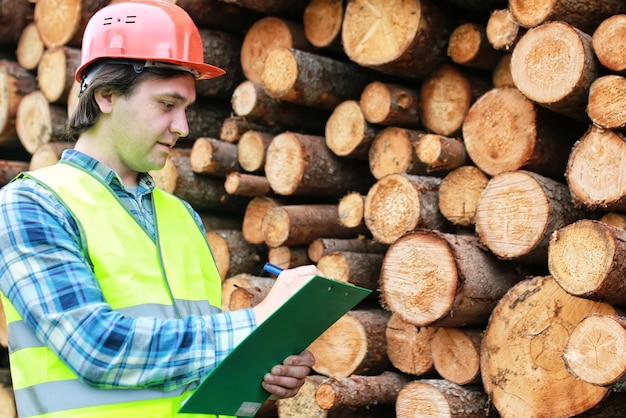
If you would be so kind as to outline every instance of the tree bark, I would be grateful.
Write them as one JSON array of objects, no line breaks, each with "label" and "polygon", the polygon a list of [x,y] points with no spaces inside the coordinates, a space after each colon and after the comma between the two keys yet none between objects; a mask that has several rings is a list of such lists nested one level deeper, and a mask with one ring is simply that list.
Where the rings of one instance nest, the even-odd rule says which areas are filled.
[{"label": "tree bark", "polygon": [[533,2],[529,2],[522,0],[511,0],[509,3],[509,8],[515,20],[525,27],[533,27],[538,26],[547,21],[561,21],[566,22],[578,28],[587,33],[592,33],[599,24],[605,19],[612,15],[623,13],[626,9],[626,5],[620,0],[577,0],[573,1],[569,0],[541,0]]},{"label": "tree bark", "polygon": [[511,71],[516,87],[529,99],[553,111],[583,122],[587,120],[585,109],[590,85],[598,76],[599,66],[593,50],[591,36],[562,21],[552,21],[531,29],[522,37],[513,50],[511,62]]},{"label": "tree bark", "polygon": [[481,345],[481,370],[484,388],[501,416],[573,416],[591,409],[607,395],[607,388],[592,385],[575,378],[566,370],[562,355],[567,340],[575,326],[584,318],[594,313],[614,315],[616,311],[610,305],[575,297],[563,291],[553,278],[548,276],[527,278],[509,290],[493,311]]},{"label": "tree bark", "polygon": [[232,28],[228,31],[218,30],[202,27],[199,30],[203,46],[204,61],[223,69],[227,72],[222,76],[207,80],[197,80],[195,84],[198,97],[212,97],[216,98],[229,99],[237,86],[245,80],[241,66],[240,56],[239,52],[243,41],[243,37],[232,33]]},{"label": "tree bark", "polygon": [[487,409],[488,399],[481,387],[465,387],[440,379],[424,379],[412,381],[406,384],[400,392],[397,399],[396,406],[397,418],[408,418],[412,417],[429,418],[478,418],[492,416]]},{"label": "tree bark", "polygon": [[294,195],[323,196],[337,198],[350,191],[355,191],[365,193],[373,181],[366,166],[359,161],[350,159],[343,159],[332,153],[325,144],[324,137],[300,134],[293,132],[285,132],[274,137],[266,152],[265,173],[272,188],[279,195]]},{"label": "tree bark", "polygon": [[314,204],[306,205],[286,205],[270,208],[262,219],[262,231],[265,243],[270,247],[302,245],[308,245],[315,239],[324,237],[351,238],[358,236],[364,230],[360,228],[347,228],[341,225],[338,219],[336,205]]},{"label": "tree bark", "polygon": [[436,327],[418,327],[404,320],[398,315],[392,312],[391,316],[387,324],[386,331],[387,354],[390,361],[393,366],[400,371],[407,374],[417,376],[432,376],[436,374],[434,368],[430,345],[433,336],[437,329]]},{"label": "tree bark", "polygon": [[241,229],[242,222],[240,216],[225,216],[224,214],[209,212],[211,211],[202,211],[198,213],[200,215],[202,223],[206,231]]},{"label": "tree bark", "polygon": [[341,224],[347,227],[352,228],[356,227],[364,223],[364,214],[365,196],[356,192],[350,192],[340,198],[338,205],[338,214]]},{"label": "tree bark", "polygon": [[471,235],[448,234],[430,230],[418,230],[405,235],[392,244],[386,254],[380,273],[380,288],[382,296],[382,305],[406,321],[417,326],[445,326],[449,327],[482,326],[486,324],[493,309],[500,299],[520,278],[512,265],[497,259],[490,253],[484,250],[477,236]]},{"label": "tree bark", "polygon": [[56,164],[60,160],[64,150],[74,148],[76,142],[64,141],[57,142],[50,142],[42,144],[36,149],[31,158],[29,169],[32,170],[49,166]]},{"label": "tree bark", "polygon": [[33,5],[23,0],[4,0],[0,9],[0,44],[4,44],[15,45],[18,41],[22,31],[33,20]]},{"label": "tree bark", "polygon": [[321,271],[324,276],[340,281],[350,283],[354,285],[370,289],[374,291],[378,289],[378,279],[382,263],[384,258],[384,254],[374,253],[361,253],[353,252],[339,251],[323,255],[317,263],[317,268]]},{"label": "tree bark", "polygon": [[311,51],[313,48],[306,39],[303,26],[300,22],[274,16],[266,16],[256,21],[249,29],[244,37],[241,49],[241,66],[246,79],[255,84],[261,84],[265,60],[270,51],[276,48],[281,47],[292,48],[304,51]]},{"label": "tree bark", "polygon": [[436,330],[431,341],[431,353],[433,360],[433,364],[435,369],[441,377],[450,382],[460,385],[477,385],[481,384],[480,373],[480,345],[482,338],[482,332],[480,329],[466,328],[443,327]]},{"label": "tree bark", "polygon": [[480,198],[476,212],[476,231],[484,244],[499,258],[510,260],[516,260],[532,263],[543,263],[547,262],[550,235],[555,231],[587,215],[585,211],[577,208],[573,205],[569,189],[563,184],[529,171],[520,171],[502,173],[490,179]]},{"label": "tree bark", "polygon": [[525,33],[525,29],[520,26],[511,15],[509,8],[503,9],[494,9],[491,13],[486,26],[486,37],[495,50],[511,51],[524,33]]},{"label": "tree bark", "polygon": [[569,336],[563,351],[563,359],[567,370],[578,379],[594,385],[607,386],[626,381],[626,329],[626,318],[622,316],[603,315],[597,314],[585,318],[576,325]]},{"label": "tree bark", "polygon": [[425,77],[420,89],[420,118],[425,128],[433,133],[450,136],[460,133],[465,118],[472,104],[480,96],[489,89],[489,84],[477,77],[470,76],[468,72],[453,64],[443,64],[435,69]]},{"label": "tree bark", "polygon": [[[388,369],[390,364],[386,354],[385,330],[389,317],[389,313],[381,309],[371,309],[367,310],[352,310],[341,318],[314,341],[308,348],[316,359],[313,371],[326,376],[339,378],[362,374],[367,375],[376,375]],[[352,344],[344,344],[348,340]],[[339,354],[338,350],[344,351]]]},{"label": "tree bark", "polygon": [[0,159],[0,187],[1,187],[7,184],[16,176],[21,172],[29,170],[29,162],[9,160]]},{"label": "tree bark", "polygon": [[477,207],[482,193],[488,184],[489,178],[479,169],[472,165],[467,165],[455,169],[444,177],[439,188],[439,195],[438,206],[440,211],[445,218],[453,224],[465,227],[470,227],[474,225]]},{"label": "tree bark", "polygon": [[268,95],[273,98],[307,107],[331,111],[340,103],[346,100],[353,100],[358,99],[363,89],[373,79],[371,72],[353,63],[291,48],[278,47],[268,52],[261,77],[261,82]]},{"label": "tree bark", "polygon": [[221,0],[227,3],[233,3],[243,8],[250,9],[263,14],[278,14],[293,11],[300,13],[303,11],[308,1],[306,0]]},{"label": "tree bark", "polygon": [[463,123],[463,137],[467,152],[472,161],[483,171],[492,176],[508,171],[526,169],[549,177],[562,178],[570,148],[580,136],[578,124],[569,122],[570,128],[558,116],[539,107],[515,88],[506,87],[491,90],[483,95],[471,106]]},{"label": "tree bark", "polygon": [[243,8],[235,4],[231,4],[221,0],[174,0],[174,3],[185,9],[197,24],[204,27],[211,27],[220,29],[229,32],[241,33],[244,34],[258,20],[264,16],[249,9]]},{"label": "tree bark", "polygon": [[45,48],[40,36],[36,24],[33,22],[29,22],[22,30],[18,39],[15,53],[17,61],[25,70],[36,70],[40,60],[44,52]]},{"label": "tree bark", "polygon": [[237,145],[212,138],[206,137],[200,137],[195,140],[191,149],[189,160],[192,169],[194,173],[224,178],[231,172],[237,172],[242,171],[237,159]]},{"label": "tree bark", "polygon": [[344,251],[362,253],[384,254],[388,248],[388,245],[377,242],[371,239],[361,236],[357,238],[339,239],[341,238],[319,238],[312,241],[308,248],[308,254],[310,259],[316,264],[322,257],[327,254],[338,251]]},{"label": "tree bark", "polygon": [[268,132],[272,133],[276,133],[276,128],[252,122],[241,116],[229,116],[223,120],[220,128],[219,139],[220,139],[226,142],[237,143],[246,132],[250,130],[266,133]]},{"label": "tree bark", "polygon": [[626,136],[609,130],[603,130],[591,125],[589,129],[575,145],[571,151],[565,174],[570,191],[577,204],[593,210],[600,209],[608,211],[626,212],[626,179],[623,175],[623,162],[626,158]]},{"label": "tree bark", "polygon": [[39,90],[35,90],[23,97],[19,103],[16,115],[16,130],[20,141],[25,149],[32,155],[40,145],[50,142],[58,141],[62,140],[65,133],[65,129],[67,121],[67,114],[66,109],[59,105],[48,102],[43,93]]},{"label": "tree bark", "polygon": [[418,90],[406,87],[399,84],[386,83],[378,81],[375,81],[368,84],[363,90],[360,97],[360,106],[366,120],[371,123],[388,126],[393,126],[409,128],[417,128],[420,126],[419,109],[419,94]]},{"label": "tree bark", "polygon": [[237,143],[237,156],[239,164],[243,170],[252,173],[261,173],[264,171],[266,151],[274,136],[274,134],[272,134],[255,130],[247,130],[241,137]]},{"label": "tree bark", "polygon": [[624,42],[626,37],[626,14],[617,14],[602,21],[592,35],[592,43],[595,54],[602,65],[611,71],[622,75],[626,75],[626,42]]},{"label": "tree bark", "polygon": [[188,135],[180,140],[179,145],[187,147],[192,146],[194,140],[200,137],[218,138],[223,120],[228,117],[230,113],[230,109],[227,102],[218,99],[202,97],[198,97],[195,103],[188,107],[186,112],[189,129]]},{"label": "tree bark", "polygon": [[234,171],[227,174],[224,186],[227,193],[235,195],[253,197],[264,196],[272,193],[271,188],[265,176],[241,173],[237,171]]},{"label": "tree bark", "polygon": [[603,222],[587,219],[583,219],[556,230],[549,239],[548,265],[550,272],[559,285],[567,292],[573,295],[616,305],[626,305],[626,265],[622,261],[626,256],[626,230],[608,225]]},{"label": "tree bark", "polygon": [[416,146],[416,154],[418,159],[427,165],[427,172],[433,175],[440,174],[444,174],[464,165],[470,163],[462,138],[455,138],[447,137],[442,135],[427,133],[422,136]]},{"label": "tree bark", "polygon": [[591,85],[586,111],[593,124],[599,127],[611,130],[622,130],[626,129],[626,77],[615,75],[608,75],[597,78]]},{"label": "tree bark", "polygon": [[70,0],[63,2],[62,8],[57,0],[37,0],[34,9],[34,20],[43,43],[49,49],[63,46],[80,47],[83,33],[89,19],[100,9],[109,4],[110,0]]},{"label": "tree bark", "polygon": [[368,229],[376,240],[385,244],[391,244],[407,232],[420,228],[441,229],[447,226],[445,219],[438,209],[438,191],[441,179],[424,176],[415,176],[404,174],[389,174],[376,182],[370,189],[366,197],[364,211],[364,221]]},{"label": "tree bark", "polygon": [[369,149],[380,129],[369,123],[366,119],[361,107],[357,101],[353,100],[347,100],[336,106],[332,112],[326,123],[325,130],[325,138],[327,147],[334,153],[339,156],[367,160]]},{"label": "tree bark", "polygon": [[386,127],[376,136],[369,149],[369,165],[372,175],[378,180],[390,174],[398,174],[403,173],[413,175],[424,175],[428,173],[428,166],[417,157],[417,148],[419,143],[426,132],[396,127]]},{"label": "tree bark", "polygon": [[503,54],[500,50],[494,49],[487,38],[486,27],[480,24],[472,22],[467,22],[455,27],[451,34],[449,39],[447,53],[451,60],[456,63],[463,66],[485,70],[492,70],[498,62]]},{"label": "tree bark", "polygon": [[391,4],[383,0],[355,0],[347,3],[343,24],[342,41],[347,56],[353,61],[362,66],[372,68],[383,73],[405,78],[423,77],[446,59],[446,47],[450,31],[450,24],[436,3],[426,0],[407,2],[398,2]]},{"label": "tree bark", "polygon": [[268,261],[273,264],[285,269],[311,264],[311,261],[308,256],[308,246],[294,246],[292,247],[284,246],[274,248],[270,248],[268,254]]},{"label": "tree bark", "polygon": [[223,280],[227,277],[247,272],[261,271],[263,262],[267,257],[267,251],[266,247],[258,244],[251,244],[245,241],[240,230],[215,230],[206,232],[207,240],[211,248],[219,272]]},{"label": "tree bark", "polygon": [[334,409],[344,407],[353,407],[386,404],[394,404],[399,393],[403,386],[407,383],[408,379],[403,375],[389,371],[386,371],[376,376],[367,376],[353,375],[348,377],[340,378],[332,377],[323,381],[317,389],[315,395],[316,400],[319,406],[326,410]]}]

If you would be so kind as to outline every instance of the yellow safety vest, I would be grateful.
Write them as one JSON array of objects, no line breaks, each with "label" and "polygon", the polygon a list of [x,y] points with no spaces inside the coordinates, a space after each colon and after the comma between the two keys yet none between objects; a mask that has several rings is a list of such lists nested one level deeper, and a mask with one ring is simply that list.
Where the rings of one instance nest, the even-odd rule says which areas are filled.
[{"label": "yellow safety vest", "polygon": [[[209,315],[221,311],[221,279],[204,235],[187,209],[177,197],[157,189],[153,192],[157,237],[156,244],[125,208],[111,189],[101,181],[79,167],[64,162],[21,175],[33,179],[53,192],[72,214],[80,229],[85,254],[90,260],[106,300],[112,308],[129,317],[146,317],[175,318],[190,315]],[[100,389],[89,386],[79,381],[76,374],[49,349],[37,340],[34,333],[24,322],[8,299],[2,295],[8,325],[12,382],[20,417],[57,418],[124,418],[128,417],[149,418],[190,418],[210,415],[176,414],[182,402],[192,392],[187,388],[169,392],[147,389]]]}]

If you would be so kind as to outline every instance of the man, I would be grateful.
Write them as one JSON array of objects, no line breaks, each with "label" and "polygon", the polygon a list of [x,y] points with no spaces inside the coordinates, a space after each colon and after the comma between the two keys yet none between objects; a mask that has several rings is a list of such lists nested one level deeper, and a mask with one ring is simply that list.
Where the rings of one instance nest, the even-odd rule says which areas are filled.
[{"label": "man", "polygon": [[[75,149],[66,151],[58,164],[21,175],[0,191],[0,288],[8,325],[12,379],[20,417],[142,417],[175,417],[182,402],[205,375],[263,320],[319,271],[312,265],[284,271],[264,301],[253,308],[223,313],[221,309],[221,281],[198,216],[186,202],[155,188],[148,171],[162,168],[176,141],[189,133],[185,110],[195,99],[195,79],[206,79],[223,74],[223,70],[204,63],[200,36],[190,17],[179,7],[161,0],[139,0],[114,3],[96,13],[85,28],[81,63],[75,75],[81,86],[80,101],[69,122],[69,136],[76,139]],[[291,356],[268,372],[261,384],[276,397],[295,396],[313,364],[313,356],[307,351]]]}]

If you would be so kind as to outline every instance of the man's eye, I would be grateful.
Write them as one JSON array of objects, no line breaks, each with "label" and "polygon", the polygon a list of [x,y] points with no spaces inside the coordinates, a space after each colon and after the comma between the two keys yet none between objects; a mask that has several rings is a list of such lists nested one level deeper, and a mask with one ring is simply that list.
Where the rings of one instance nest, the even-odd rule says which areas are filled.
[{"label": "man's eye", "polygon": [[164,108],[170,110],[168,109],[173,109],[175,106],[175,104],[170,102],[164,102],[162,103]]}]

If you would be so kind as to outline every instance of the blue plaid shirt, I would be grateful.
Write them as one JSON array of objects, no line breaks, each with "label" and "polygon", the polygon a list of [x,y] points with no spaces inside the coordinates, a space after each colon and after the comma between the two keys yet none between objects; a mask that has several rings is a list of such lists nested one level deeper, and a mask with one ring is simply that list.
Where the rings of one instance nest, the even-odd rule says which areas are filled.
[{"label": "blue plaid shirt", "polygon": [[[0,190],[0,289],[12,302],[17,310],[39,339],[47,344],[84,382],[101,388],[148,387],[169,390],[198,381],[215,367],[256,325],[251,308],[204,317],[191,317],[162,320],[154,318],[129,319],[112,310],[103,298],[96,278],[80,247],[79,230],[68,210],[48,191],[29,179],[9,183]],[[62,157],[92,172],[112,188],[135,217],[154,236],[154,221],[151,202],[154,183],[149,174],[141,174],[136,192],[126,189],[115,172],[97,161],[75,150],[66,150]],[[112,350],[100,337],[111,332],[127,335],[132,343]],[[198,214],[195,221],[202,227]]]}]

